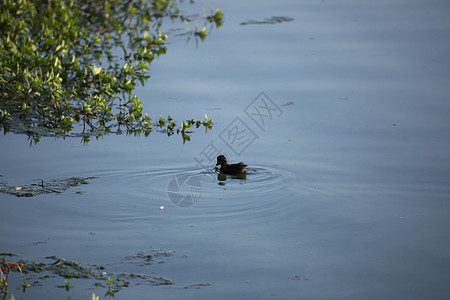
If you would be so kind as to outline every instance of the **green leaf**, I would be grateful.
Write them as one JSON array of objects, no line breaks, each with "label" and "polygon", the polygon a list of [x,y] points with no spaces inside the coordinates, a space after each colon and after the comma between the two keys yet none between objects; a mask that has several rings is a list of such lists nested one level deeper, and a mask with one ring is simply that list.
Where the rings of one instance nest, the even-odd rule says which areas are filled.
[{"label": "green leaf", "polygon": [[102,70],[102,67],[98,66],[100,67],[96,67],[95,63],[94,65],[90,67],[94,76],[100,74]]}]

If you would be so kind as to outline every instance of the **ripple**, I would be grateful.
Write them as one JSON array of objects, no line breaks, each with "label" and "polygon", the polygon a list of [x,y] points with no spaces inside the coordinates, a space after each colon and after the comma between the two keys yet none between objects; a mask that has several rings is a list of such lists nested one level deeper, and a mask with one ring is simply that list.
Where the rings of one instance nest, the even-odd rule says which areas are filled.
[{"label": "ripple", "polygon": [[245,222],[252,222],[269,217],[279,217],[291,208],[292,191],[291,187],[295,184],[295,176],[289,171],[275,167],[261,166],[256,166],[248,169],[244,180],[243,179],[227,175],[226,180],[220,181],[217,175],[213,184],[208,185],[204,188],[206,196],[214,204],[208,206],[209,213],[218,218],[229,220],[232,222],[239,222],[245,219]]},{"label": "ripple", "polygon": [[235,176],[218,174],[214,169],[182,168],[159,168],[148,170],[105,171],[98,175],[103,178],[106,184],[111,187],[114,197],[131,199],[121,212],[119,219],[141,219],[154,215],[176,218],[191,222],[216,222],[222,220],[234,222],[244,219],[253,221],[270,216],[281,215],[291,207],[292,201],[292,187],[295,181],[295,177],[290,171],[271,166],[255,166],[248,169],[245,176]]}]

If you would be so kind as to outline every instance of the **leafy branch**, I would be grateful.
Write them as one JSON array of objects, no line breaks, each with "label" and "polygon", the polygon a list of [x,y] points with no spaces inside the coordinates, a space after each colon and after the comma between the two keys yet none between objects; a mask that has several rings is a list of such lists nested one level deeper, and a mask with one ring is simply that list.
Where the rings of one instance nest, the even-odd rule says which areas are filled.
[{"label": "leafy branch", "polygon": [[[152,123],[148,114],[143,112],[141,101],[133,92],[137,85],[144,85],[149,77],[148,71],[153,60],[166,52],[167,35],[161,31],[164,18],[178,19],[182,22],[188,22],[188,18],[179,10],[175,1],[167,0],[144,1],[134,0],[123,1],[103,0],[76,1],[72,0],[23,0],[19,1],[3,0],[0,9],[0,125],[4,132],[25,133],[32,137],[35,143],[43,136],[81,136],[87,143],[91,137],[113,132],[118,133],[146,134],[155,130],[167,132],[171,136],[175,131],[175,122],[169,117],[166,127],[161,126],[161,120]],[[209,16],[204,16],[205,21],[218,27],[222,24],[223,15],[218,9]],[[199,30],[196,24],[195,35],[204,40],[207,34],[205,25]],[[210,130],[212,123],[207,120],[194,122]]]}]

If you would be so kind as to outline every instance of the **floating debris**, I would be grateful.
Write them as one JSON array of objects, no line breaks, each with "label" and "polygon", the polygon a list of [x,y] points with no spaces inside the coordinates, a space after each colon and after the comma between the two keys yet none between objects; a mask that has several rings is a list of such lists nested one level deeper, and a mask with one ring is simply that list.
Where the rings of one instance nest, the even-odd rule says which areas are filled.
[{"label": "floating debris", "polygon": [[240,23],[240,25],[260,24],[273,24],[285,22],[289,22],[294,20],[294,19],[289,17],[283,16],[273,16],[275,17],[270,17],[258,19],[248,20],[250,21]]},{"label": "floating debris", "polygon": [[154,249],[154,250],[144,251],[142,251],[134,255],[127,256],[126,259],[131,260],[133,260],[138,259],[139,261],[135,263],[137,263],[142,266],[147,265],[151,265],[155,263],[155,257],[167,257],[171,256],[176,252],[174,251],[169,251],[171,252]]},{"label": "floating debris", "polygon": [[89,180],[97,177],[63,177],[65,178],[53,179],[44,181],[40,178],[39,183],[35,183],[28,185],[24,185],[18,186],[10,185],[6,182],[0,182],[0,192],[8,194],[19,197],[32,197],[40,194],[57,193],[61,193],[70,188],[71,187],[78,186],[82,184],[90,184]]},{"label": "floating debris", "polygon": [[150,277],[149,282],[153,285],[157,286],[162,285],[171,285],[175,284],[175,282],[167,278],[159,276],[151,276],[151,279]]},{"label": "floating debris", "polygon": [[203,287],[211,286],[212,284],[208,282],[204,283],[200,283],[188,285],[183,287],[185,289],[199,289]]},{"label": "floating debris", "polygon": [[294,280],[308,280],[310,279],[306,277],[301,275],[295,274],[297,275],[295,275],[291,278]]},{"label": "floating debris", "polygon": [[23,263],[4,263],[1,265],[1,269],[6,270],[14,269],[23,267]]}]

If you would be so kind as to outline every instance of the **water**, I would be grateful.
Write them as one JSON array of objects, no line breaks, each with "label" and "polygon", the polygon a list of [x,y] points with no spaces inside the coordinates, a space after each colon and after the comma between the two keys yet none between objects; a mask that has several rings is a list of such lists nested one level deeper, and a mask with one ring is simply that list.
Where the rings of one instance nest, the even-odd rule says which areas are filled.
[{"label": "water", "polygon": [[[153,133],[148,137],[108,136],[83,147],[77,139],[57,140],[45,137],[37,146],[29,147],[25,136],[7,134],[0,138],[0,175],[12,185],[28,184],[37,180],[73,176],[97,176],[90,184],[72,188],[62,194],[20,198],[1,194],[1,251],[15,253],[17,258],[48,262],[44,257],[55,255],[87,265],[103,265],[107,273],[141,273],[166,277],[176,284],[156,287],[147,280],[132,279],[130,287],[121,289],[114,298],[123,299],[152,297],[167,299],[184,298],[305,299],[443,299],[449,296],[450,241],[448,237],[450,214],[450,140],[448,68],[450,25],[446,1],[417,1],[276,1],[214,1],[197,3],[221,8],[226,18],[224,25],[196,47],[192,41],[186,45],[183,37],[170,37],[169,52],[154,63],[148,86],[137,90],[147,112],[155,118],[169,114],[176,119],[210,116],[217,125],[206,135],[199,128],[184,146],[180,138]],[[63,278],[38,279],[43,285],[27,289],[23,299],[75,297],[88,300],[92,293],[103,296],[107,289],[93,286],[99,280],[69,279],[74,287],[68,292],[55,287],[64,283]],[[218,178],[210,162],[203,167],[197,162],[211,145],[227,154],[229,160],[250,164],[246,179]],[[260,128],[246,113],[246,109],[263,90],[280,110]],[[244,149],[234,149],[227,144],[223,134],[237,116],[257,137]],[[175,206],[168,194],[173,178],[194,178],[191,185],[181,185],[175,195],[192,195],[193,205],[186,207]],[[174,253],[167,257],[157,257],[153,265],[140,266],[125,257],[154,249]],[[295,21],[272,25],[238,25],[248,20],[271,16],[289,16]],[[21,281],[10,276],[10,290],[18,297],[22,291],[14,289]]]}]

